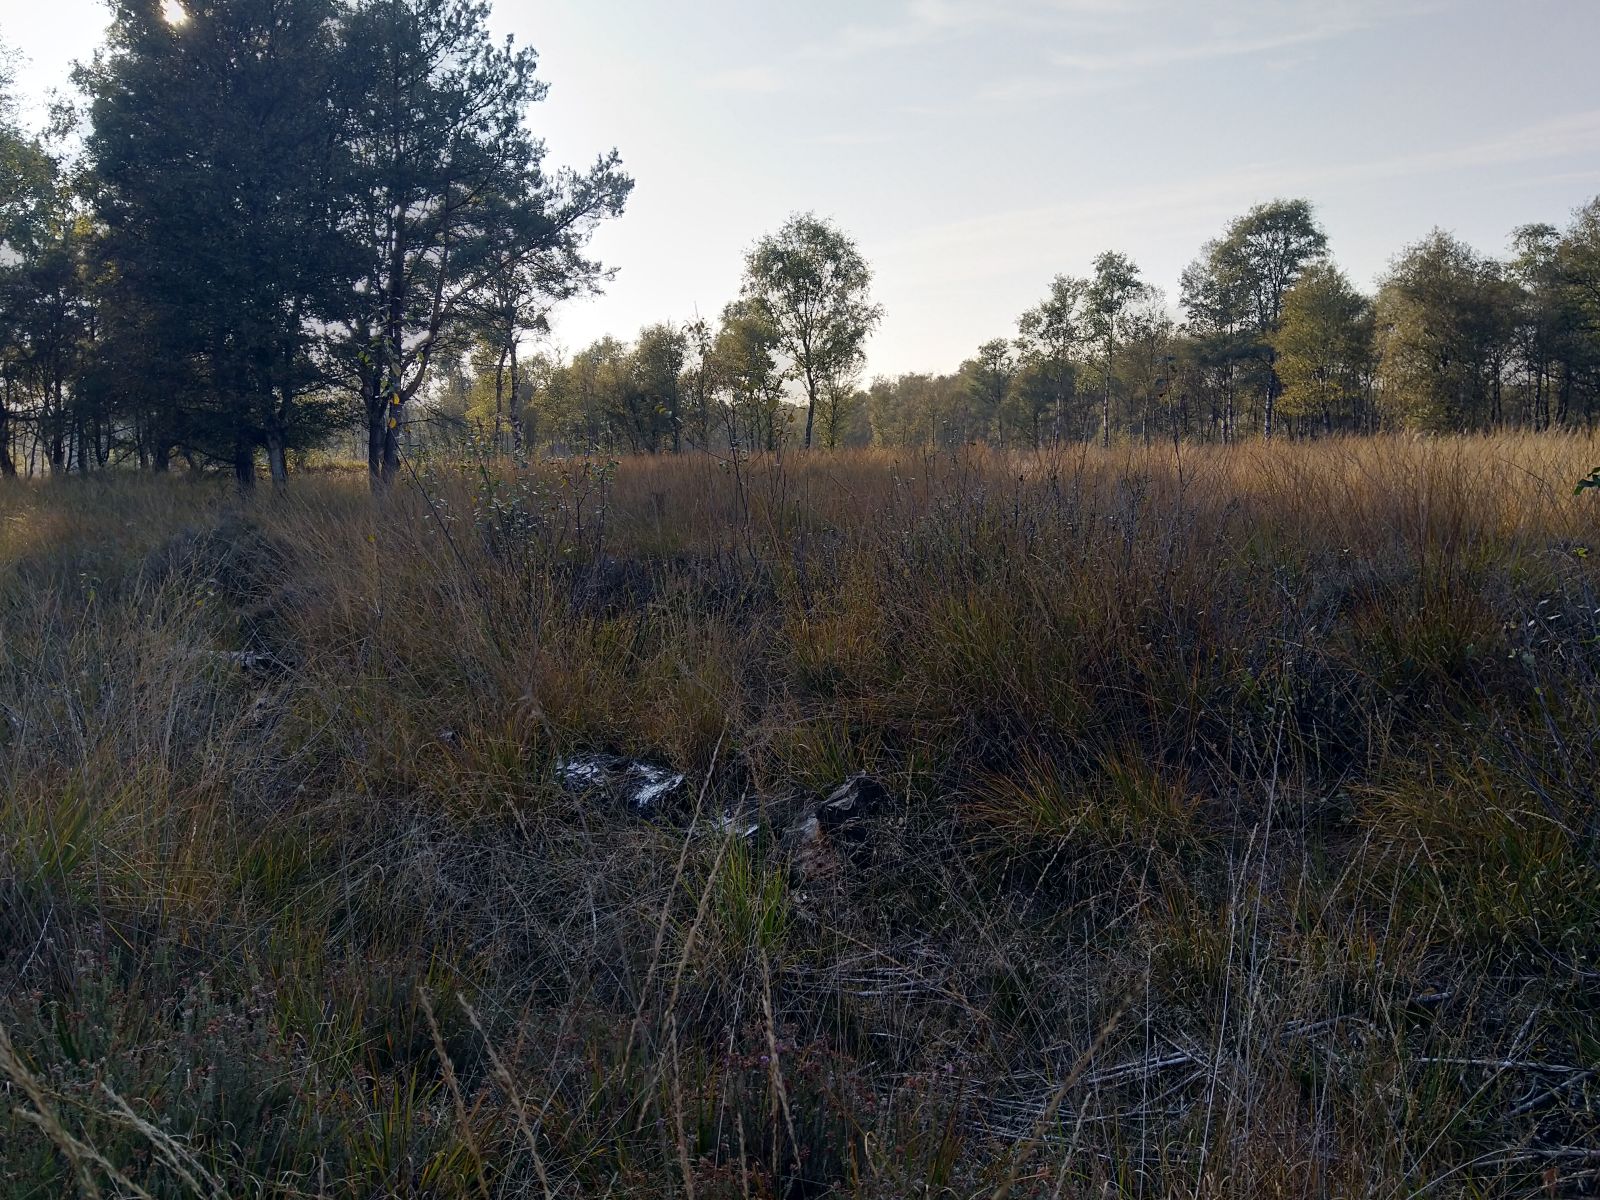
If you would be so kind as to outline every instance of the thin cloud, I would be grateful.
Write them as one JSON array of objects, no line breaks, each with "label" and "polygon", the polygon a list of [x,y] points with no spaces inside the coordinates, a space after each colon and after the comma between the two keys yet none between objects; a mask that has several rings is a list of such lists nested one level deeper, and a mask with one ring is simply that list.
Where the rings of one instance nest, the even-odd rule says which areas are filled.
[{"label": "thin cloud", "polygon": [[949,268],[957,261],[971,260],[974,279],[1000,274],[1058,239],[1061,231],[1068,228],[1078,237],[1114,238],[1132,225],[1152,228],[1171,218],[1228,217],[1247,204],[1275,195],[1318,194],[1342,185],[1383,183],[1447,173],[1589,157],[1600,154],[1600,110],[1592,110],[1537,123],[1491,138],[1439,150],[1330,165],[1258,164],[1181,184],[1165,182],[1071,203],[1021,209],[923,228],[880,247],[880,256],[915,263],[937,260]]},{"label": "thin cloud", "polygon": [[809,49],[806,56],[827,59],[849,59],[872,53],[910,49],[984,28],[1021,28],[1052,24],[1062,19],[1125,14],[1144,6],[1149,0],[908,0],[894,20],[877,24],[847,24],[830,39]]},{"label": "thin cloud", "polygon": [[[1189,0],[908,0],[891,21],[849,24],[807,52],[810,57],[845,59],[871,53],[909,49],[965,33],[987,30],[1019,34],[1093,36],[1119,39],[1145,35],[1153,21],[1182,28],[1197,13],[1203,17],[1207,10]],[[1410,4],[1380,0],[1253,0],[1231,10],[1236,29],[1282,29],[1280,33],[1258,36],[1266,50],[1366,26],[1380,19],[1395,19],[1437,4],[1439,0],[1415,0]],[[1147,53],[1156,58],[1185,49],[1207,58],[1231,43],[1219,40],[1209,46],[1158,48]],[[1069,63],[1079,55],[1063,54]]]},{"label": "thin cloud", "polygon": [[1327,24],[1265,36],[1247,36],[1231,39],[1219,38],[1193,43],[1139,47],[1091,53],[1053,52],[1050,59],[1059,67],[1087,73],[1120,73],[1151,70],[1181,64],[1264,54],[1321,42],[1365,28],[1365,23],[1351,21]]},{"label": "thin cloud", "polygon": [[1363,168],[1388,178],[1450,170],[1485,168],[1600,154],[1600,109],[1578,112],[1536,123],[1500,136],[1461,146],[1414,155],[1377,160]]},{"label": "thin cloud", "polygon": [[1600,168],[1592,168],[1586,170],[1540,174],[1526,174],[1497,184],[1490,190],[1502,192],[1528,190],[1575,183],[1592,183],[1600,181]]},{"label": "thin cloud", "polygon": [[[955,41],[976,44],[977,39],[1024,48],[1045,68],[975,81],[971,98],[983,103],[1018,104],[1081,95],[1119,85],[1153,70],[1230,58],[1279,54],[1434,11],[1440,0],[1243,0],[1228,7],[1226,19],[1217,19],[1215,9],[1185,0],[908,0],[890,21],[843,25],[828,40],[797,52],[802,60],[843,61],[881,54],[908,53]],[[1151,30],[1165,31],[1152,41]]]}]

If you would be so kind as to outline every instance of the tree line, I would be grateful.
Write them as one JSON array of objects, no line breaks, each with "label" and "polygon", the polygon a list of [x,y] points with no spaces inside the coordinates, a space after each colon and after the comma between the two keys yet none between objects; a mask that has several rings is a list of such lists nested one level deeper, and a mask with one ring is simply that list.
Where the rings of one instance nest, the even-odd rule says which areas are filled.
[{"label": "tree line", "polygon": [[435,385],[436,369],[486,345],[504,375],[553,303],[600,285],[608,273],[584,250],[597,223],[621,213],[632,185],[613,151],[582,171],[548,168],[544,144],[527,129],[528,110],[546,94],[533,51],[489,35],[486,5],[469,0],[191,0],[118,0],[105,44],[74,76],[85,105],[38,136],[21,131],[8,75],[0,124],[0,470],[88,471],[123,462],[165,471],[175,459],[232,470],[247,488],[263,458],[275,482],[284,480],[290,453],[319,445],[335,427],[359,426],[375,488],[390,484],[400,468],[402,431]]},{"label": "tree line", "polygon": [[608,335],[567,357],[547,350],[530,358],[520,374],[515,399],[500,387],[487,348],[465,360],[435,396],[431,414],[502,448],[546,447],[560,453],[616,452],[653,453],[698,448],[774,451],[787,445],[836,447],[854,442],[866,342],[881,319],[881,308],[870,299],[871,270],[852,240],[832,223],[811,213],[798,213],[747,252],[742,293],[713,321],[698,317],[686,323],[659,322],[645,327],[631,344]]},{"label": "tree line", "polygon": [[[862,381],[859,348],[879,316],[868,297],[869,274],[848,237],[812,215],[800,215],[749,254],[743,293],[715,323],[652,324],[630,345],[609,336],[567,358],[543,352],[524,381],[524,438],[566,452],[600,449],[653,452],[693,445],[770,449],[784,444],[952,448],[977,442],[1017,448],[1171,438],[1228,443],[1247,437],[1311,437],[1405,428],[1444,431],[1593,428],[1600,413],[1600,204],[1600,198],[1578,211],[1564,229],[1542,223],[1516,229],[1506,260],[1485,256],[1438,230],[1398,254],[1373,295],[1363,294],[1335,264],[1311,203],[1301,199],[1264,202],[1231,222],[1182,273],[1177,312],[1124,253],[1101,253],[1086,276],[1057,275],[1038,304],[1019,315],[1013,334],[986,341],[952,374],[911,373]],[[811,247],[810,278],[827,277],[831,255],[846,259],[854,287],[832,307],[772,288],[768,265],[781,248]],[[807,346],[783,321],[830,311],[846,350],[816,370],[818,333]],[[486,394],[468,380],[443,405],[456,421],[483,428]]]},{"label": "tree line", "polygon": [[798,213],[747,251],[741,292],[714,317],[648,325],[629,343],[610,336],[569,354],[550,348],[548,313],[559,302],[602,287],[611,275],[586,249],[599,222],[621,215],[632,185],[613,150],[581,170],[552,168],[527,119],[545,93],[534,51],[489,36],[486,5],[469,0],[177,0],[118,0],[105,45],[74,77],[84,101],[37,136],[24,133],[0,62],[0,472],[61,473],[124,466],[229,470],[250,487],[261,462],[281,484],[293,455],[355,432],[376,490],[399,473],[407,440],[430,428],[506,453],[653,453],[879,445],[946,448],[977,442],[1016,448],[1124,440],[1310,437],[1404,427],[1449,430],[1592,428],[1600,405],[1600,198],[1569,220],[1516,229],[1506,258],[1487,257],[1440,230],[1399,253],[1371,296],[1338,269],[1310,202],[1274,199],[1231,221],[1183,273],[1174,305],[1120,252],[1101,253],[1084,276],[1058,275],[1008,335],[983,342],[956,372],[864,380],[867,342],[881,321],[868,261],[844,230],[814,213]]}]

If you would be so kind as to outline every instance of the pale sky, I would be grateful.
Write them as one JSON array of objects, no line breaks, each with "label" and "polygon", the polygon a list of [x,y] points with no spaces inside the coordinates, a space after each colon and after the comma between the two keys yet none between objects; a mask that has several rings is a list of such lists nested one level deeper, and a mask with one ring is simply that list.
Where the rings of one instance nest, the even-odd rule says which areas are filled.
[{"label": "pale sky", "polygon": [[[536,47],[552,95],[530,118],[557,163],[583,164],[615,145],[638,182],[628,213],[599,236],[595,250],[621,273],[603,298],[572,305],[557,316],[556,339],[572,350],[607,332],[631,338],[645,322],[715,315],[738,291],[744,249],[796,209],[816,209],[852,233],[874,269],[886,320],[869,348],[869,373],[954,369],[981,341],[1014,333],[1017,314],[1042,297],[1055,273],[1085,274],[1101,249],[1124,250],[1175,303],[1179,271],[1231,217],[1273,196],[1308,196],[1316,205],[1339,263],[1369,287],[1396,251],[1438,225],[1495,254],[1519,223],[1564,223],[1572,210],[1600,193],[1600,0],[691,0],[495,0],[494,27]],[[98,0],[0,0],[0,39],[25,54],[19,88],[35,95],[64,82],[70,60],[90,54],[106,18]]]}]

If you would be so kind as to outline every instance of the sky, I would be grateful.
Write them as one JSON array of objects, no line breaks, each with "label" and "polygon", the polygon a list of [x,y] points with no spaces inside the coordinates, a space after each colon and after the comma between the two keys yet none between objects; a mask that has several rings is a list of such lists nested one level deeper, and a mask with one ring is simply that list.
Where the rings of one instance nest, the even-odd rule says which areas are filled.
[{"label": "sky", "polygon": [[[953,370],[984,340],[1014,334],[1017,315],[1043,297],[1056,273],[1087,274],[1096,253],[1120,249],[1176,304],[1179,272],[1233,217],[1274,196],[1313,200],[1336,259],[1359,285],[1371,288],[1399,249],[1441,226],[1486,252],[1502,253],[1515,226],[1536,221],[1564,225],[1572,210],[1600,194],[1600,0],[763,0],[494,0],[492,27],[536,48],[551,94],[529,117],[555,164],[583,165],[615,146],[638,183],[626,214],[598,234],[593,250],[618,273],[604,295],[557,310],[553,341],[571,351],[608,332],[628,339],[645,323],[715,316],[738,292],[745,250],[794,211],[813,210],[844,227],[872,265],[884,319],[868,350],[869,374]],[[0,41],[22,52],[18,88],[33,99],[65,84],[72,60],[90,56],[107,19],[100,0],[0,0]]]}]

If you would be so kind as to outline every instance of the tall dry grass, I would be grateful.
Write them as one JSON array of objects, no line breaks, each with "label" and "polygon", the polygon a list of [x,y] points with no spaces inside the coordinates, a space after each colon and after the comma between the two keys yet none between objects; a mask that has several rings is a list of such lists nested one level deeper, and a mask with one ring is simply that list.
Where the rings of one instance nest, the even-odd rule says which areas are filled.
[{"label": "tall dry grass", "polygon": [[[1571,490],[1600,457],[1593,441],[1528,437],[909,458],[877,453],[724,462],[699,457],[532,466],[436,461],[381,506],[358,476],[322,474],[244,504],[206,485],[118,477],[0,491],[0,1066],[6,1077],[0,1193],[241,1196],[1424,1196],[1592,1194],[1600,1185],[1600,815],[1600,507]],[[676,807],[647,819],[560,787],[557,762],[591,750],[637,757],[688,774]],[[822,795],[864,771],[887,797],[860,825],[819,835],[797,832]]]}]

